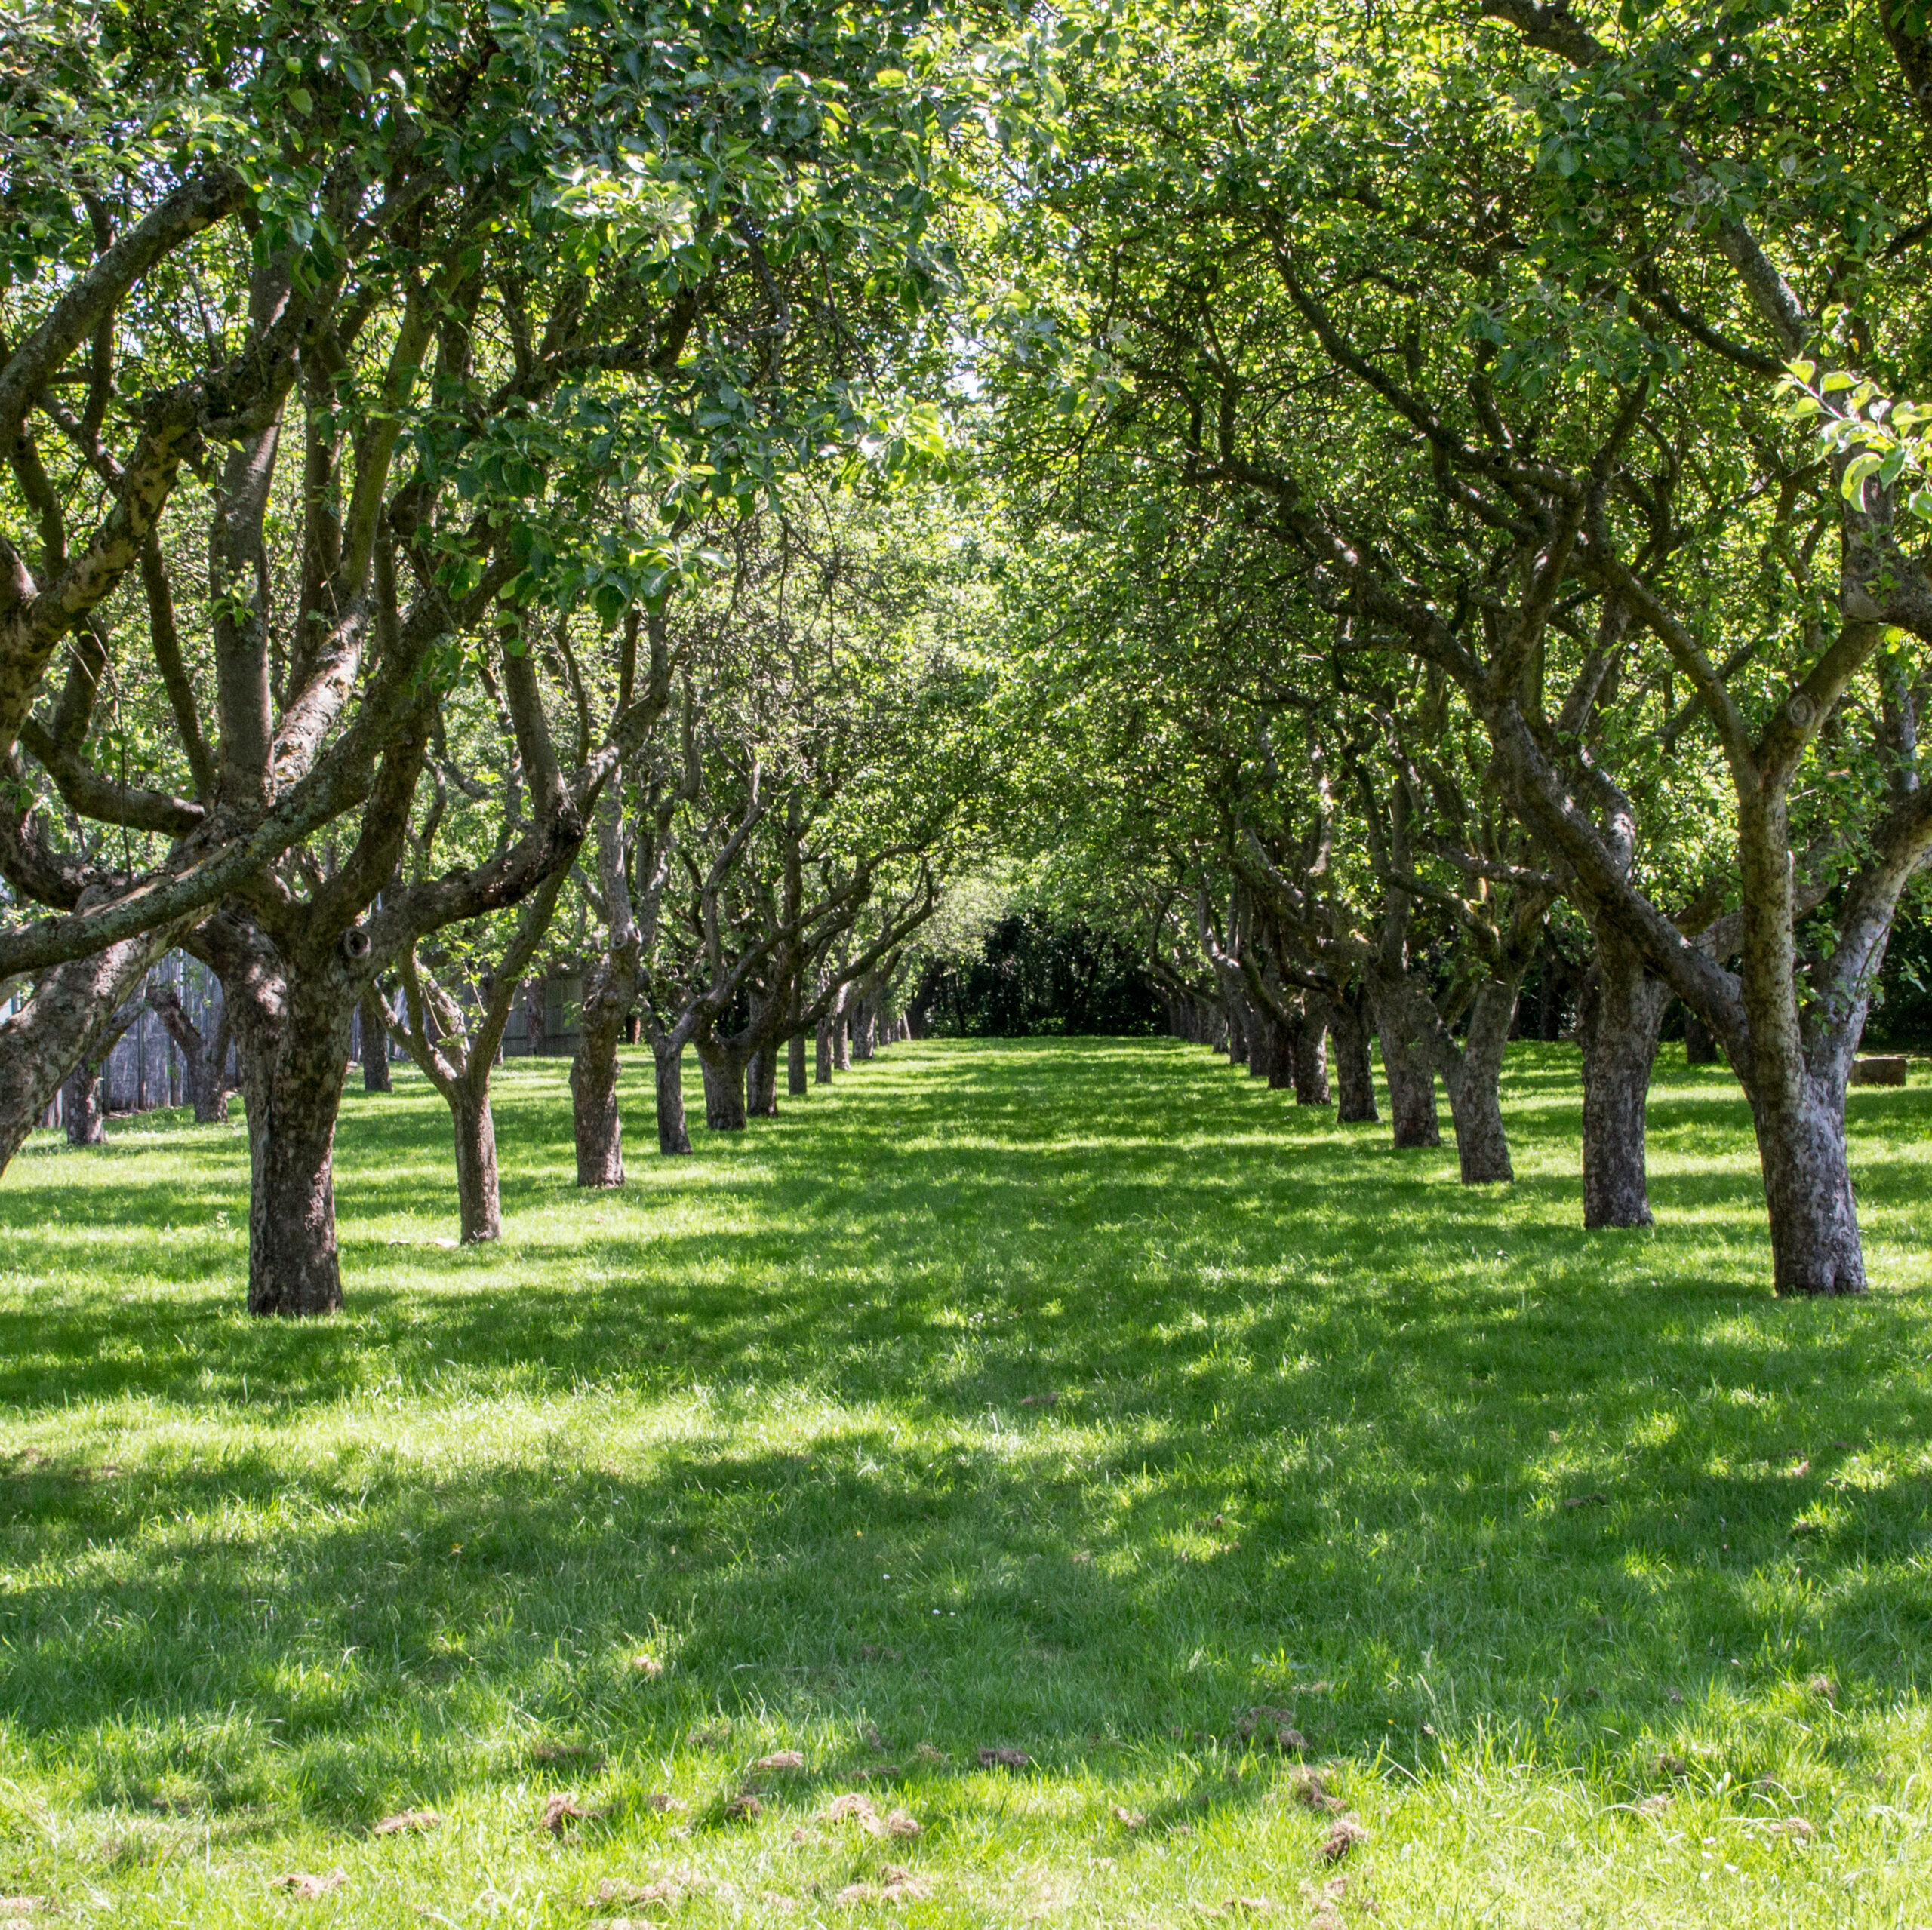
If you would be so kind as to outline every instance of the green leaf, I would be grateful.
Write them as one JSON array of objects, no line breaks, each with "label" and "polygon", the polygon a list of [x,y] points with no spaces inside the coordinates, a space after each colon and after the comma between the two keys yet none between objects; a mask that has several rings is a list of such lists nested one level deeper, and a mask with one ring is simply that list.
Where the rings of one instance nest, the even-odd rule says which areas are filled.
[{"label": "green leaf", "polygon": [[1841,494],[1847,502],[1856,502],[1860,499],[1864,481],[1881,468],[1884,458],[1877,453],[1866,450],[1853,459],[1847,467],[1841,483]]}]

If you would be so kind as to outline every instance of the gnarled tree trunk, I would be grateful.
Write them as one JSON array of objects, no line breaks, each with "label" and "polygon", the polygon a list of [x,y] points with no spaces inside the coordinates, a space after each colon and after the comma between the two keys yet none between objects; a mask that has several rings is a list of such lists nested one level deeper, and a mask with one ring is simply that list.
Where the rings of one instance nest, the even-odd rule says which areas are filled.
[{"label": "gnarled tree trunk", "polygon": [[1583,1103],[1582,1158],[1584,1223],[1586,1228],[1644,1227],[1654,1223],[1647,1188],[1646,1108],[1662,1021],[1670,997],[1667,987],[1647,972],[1638,948],[1605,921],[1597,921],[1595,959],[1583,981],[1578,1002],[1577,1029],[1583,1053]]},{"label": "gnarled tree trunk", "polygon": [[334,956],[291,964],[265,945],[255,948],[244,973],[224,972],[224,995],[238,1034],[251,1154],[249,1310],[257,1314],[304,1317],[332,1314],[343,1305],[332,1189],[334,1138],[349,1058],[352,1016],[363,988]]},{"label": "gnarled tree trunk", "polygon": [[1338,1123],[1377,1123],[1378,1117],[1375,1099],[1367,1028],[1361,1011],[1364,997],[1358,987],[1350,989],[1330,1005],[1331,1030],[1333,1037],[1338,1098]]},{"label": "gnarled tree trunk", "polygon": [[45,1111],[76,1065],[98,1051],[100,1042],[152,964],[169,949],[177,931],[172,927],[119,942],[96,954],[52,968],[39,977],[32,997],[0,1025],[0,1173],[5,1168]]},{"label": "gnarled tree trunk", "polygon": [[78,1148],[106,1143],[106,1112],[101,1065],[96,1060],[79,1063],[60,1089],[66,1136],[69,1144]]},{"label": "gnarled tree trunk", "polygon": [[1750,1093],[1770,1225],[1775,1291],[1781,1295],[1835,1295],[1863,1292],[1866,1280],[1847,1160],[1843,1085],[1807,1074],[1792,1082],[1795,1089]]},{"label": "gnarled tree trunk", "polygon": [[672,1155],[689,1154],[692,1150],[687,1127],[682,1082],[682,1057],[685,1041],[681,1039],[654,1039],[656,1118],[660,1154]]},{"label": "gnarled tree trunk", "polygon": [[1479,988],[1470,1012],[1467,1034],[1459,1046],[1438,1031],[1439,1066],[1449,1097],[1457,1145],[1460,1177],[1465,1185],[1507,1184],[1514,1178],[1500,1105],[1500,1077],[1520,986],[1520,973],[1510,979],[1487,979]]},{"label": "gnarled tree trunk", "polygon": [[620,1187],[624,1183],[619,1100],[620,1047],[629,1001],[619,994],[628,988],[612,988],[608,973],[600,968],[586,987],[578,1041],[570,1074],[578,1185],[596,1188]]},{"label": "gnarled tree trunk", "polygon": [[389,1034],[380,990],[372,985],[361,1001],[359,1024],[362,1046],[362,1071],[364,1089],[367,1093],[389,1093],[394,1089],[389,1059]]},{"label": "gnarled tree trunk", "polygon": [[1371,996],[1392,1111],[1393,1143],[1398,1148],[1438,1147],[1441,1142],[1433,1071],[1418,1046],[1411,1044],[1403,1034],[1398,1005],[1398,994],[1379,988]]},{"label": "gnarled tree trunk", "polygon": [[1292,1078],[1297,1105],[1327,1105],[1330,1102],[1327,1046],[1331,1011],[1328,1001],[1314,991],[1303,993],[1300,1021],[1290,1034],[1289,1043]]},{"label": "gnarled tree trunk", "polygon": [[746,1125],[745,1055],[741,1050],[715,1038],[695,1040],[703,1075],[708,1129],[721,1131],[741,1131]]}]

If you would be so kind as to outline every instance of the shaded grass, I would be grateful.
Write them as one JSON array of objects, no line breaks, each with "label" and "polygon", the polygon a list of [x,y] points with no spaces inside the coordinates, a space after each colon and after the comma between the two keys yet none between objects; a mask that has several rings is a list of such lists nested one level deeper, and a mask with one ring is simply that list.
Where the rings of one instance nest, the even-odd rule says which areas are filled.
[{"label": "shaded grass", "polygon": [[[1922,1684],[1932,1655],[1927,1086],[1854,1094],[1854,1159],[1875,1294],[1859,1305],[1774,1303],[1747,1117],[1730,1080],[1671,1059],[1651,1107],[1655,1233],[1582,1233],[1574,1053],[1515,1050],[1506,1097],[1519,1182],[1507,1191],[1458,1187],[1453,1151],[1401,1154],[1182,1046],[1090,1041],[906,1046],[739,1138],[706,1135],[689,1161],[635,1153],[621,1195],[577,1192],[562,1065],[512,1066],[497,1081],[506,1240],[457,1252],[445,1111],[420,1080],[346,1108],[337,1184],[350,1313],[311,1326],[246,1319],[244,1136],[153,1115],[85,1154],[38,1136],[1,1182],[0,1885],[130,1922],[569,1922],[598,1879],[690,1880],[653,1912],[706,1922],[853,1920],[840,1889],[906,1866],[932,1894],[879,1907],[912,1923],[1170,1924],[1244,1896],[1310,1922],[1326,1821],[1293,1799],[1294,1769],[1234,1734],[1247,1707],[1283,1707],[1371,1832],[1336,1910],[1386,1923],[1888,1923],[1932,1920]],[[909,1843],[819,1820],[829,1796],[887,1759],[904,1772],[873,1793],[924,1825]],[[272,1895],[275,1874],[342,1866],[347,1883],[315,1903]],[[554,1791],[608,1812],[551,1839],[534,1825]],[[377,1818],[427,1805],[448,1819],[428,1834],[371,1837]],[[634,1140],[648,1138],[648,1061],[626,1071]],[[981,1770],[984,1745],[1023,1749],[1030,1769]],[[781,1747],[804,1753],[802,1771],[748,1771]]]}]

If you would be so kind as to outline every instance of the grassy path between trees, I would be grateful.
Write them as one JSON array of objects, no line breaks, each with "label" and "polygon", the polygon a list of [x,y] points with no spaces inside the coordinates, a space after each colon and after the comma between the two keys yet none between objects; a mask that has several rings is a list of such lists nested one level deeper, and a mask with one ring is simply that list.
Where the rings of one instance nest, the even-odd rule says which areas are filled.
[{"label": "grassy path between trees", "polygon": [[[1520,1182],[1503,1194],[1458,1188],[1453,1152],[1395,1154],[1383,1129],[1337,1129],[1192,1047],[1089,1041],[906,1046],[745,1135],[672,1163],[637,1149],[621,1196],[577,1194],[563,1064],[509,1067],[497,1081],[506,1238],[493,1250],[457,1252],[445,1110],[420,1080],[346,1108],[337,1179],[350,1312],[326,1325],[255,1324],[244,1315],[245,1139],[160,1114],[81,1154],[40,1135],[0,1184],[0,1892],[51,1896],[68,1920],[148,1924],[561,1925],[599,1920],[924,1925],[1905,1925],[1932,1923],[1932,1086],[1852,1095],[1855,1164],[1876,1292],[1862,1305],[1774,1304],[1746,1112],[1728,1077],[1667,1059],[1652,1109],[1654,1236],[1581,1232],[1574,1053],[1521,1047],[1506,1086]],[[1314,1765],[1367,1834],[1331,1866],[1318,1849],[1337,1820],[1299,1799]],[[648,1137],[648,1060],[626,1070],[632,1142]],[[912,1836],[829,1813],[852,1792]],[[340,1870],[339,1885],[305,1901],[273,1879]],[[374,1835],[380,1819],[417,1809],[441,1824]],[[593,1813],[541,1827],[553,1795]]]}]

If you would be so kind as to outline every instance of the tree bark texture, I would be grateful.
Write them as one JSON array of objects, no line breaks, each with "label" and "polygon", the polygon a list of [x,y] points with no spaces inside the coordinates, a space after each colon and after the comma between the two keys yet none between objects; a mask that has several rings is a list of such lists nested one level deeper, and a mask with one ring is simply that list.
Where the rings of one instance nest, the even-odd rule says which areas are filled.
[{"label": "tree bark texture", "polygon": [[742,1131],[746,1124],[745,1057],[741,1051],[718,1041],[699,1041],[697,1046],[703,1077],[708,1129],[720,1131]]},{"label": "tree bark texture", "polygon": [[1355,988],[1331,1005],[1331,1028],[1333,1037],[1338,1099],[1338,1123],[1378,1123],[1367,1029],[1363,1015],[1364,994]]},{"label": "tree bark texture", "polygon": [[100,1040],[153,963],[168,950],[174,934],[171,928],[123,941],[96,954],[51,968],[40,976],[32,997],[0,1025],[0,1173],[33,1129],[76,1065],[97,1051]]},{"label": "tree bark texture", "polygon": [[823,1022],[817,1029],[815,1040],[814,1083],[829,1086],[833,1078],[833,1033],[843,1021],[835,1016]]},{"label": "tree bark texture", "polygon": [[69,1145],[81,1148],[106,1143],[106,1114],[101,1068],[97,1061],[84,1061],[76,1066],[61,1089],[66,1136]]},{"label": "tree bark texture", "polygon": [[1392,1111],[1393,1143],[1398,1148],[1433,1148],[1441,1145],[1434,1073],[1421,1051],[1404,1037],[1393,996],[1380,990],[1374,997],[1376,1025]]},{"label": "tree bark texture", "polygon": [[1487,979],[1479,988],[1470,1012],[1467,1034],[1459,1046],[1439,1035],[1440,1069],[1448,1094],[1457,1144],[1460,1177],[1466,1185],[1512,1182],[1513,1174],[1500,1100],[1500,1078],[1520,985],[1520,975],[1511,979]]},{"label": "tree bark texture", "polygon": [[459,1083],[450,1099],[457,1179],[461,1240],[466,1244],[497,1240],[502,1231],[497,1163],[493,1117],[487,1080],[475,1086],[466,1079]]},{"label": "tree bark texture", "polygon": [[803,1033],[792,1034],[787,1041],[787,1094],[791,1098],[803,1098],[808,1092],[805,1040]]},{"label": "tree bark texture", "polygon": [[682,1079],[683,1041],[654,1041],[656,1118],[660,1154],[666,1155],[689,1154],[692,1150],[687,1127]]},{"label": "tree bark texture", "polygon": [[1331,1102],[1327,1063],[1327,1039],[1330,1025],[1330,1003],[1312,991],[1303,994],[1300,1020],[1290,1034],[1289,1044],[1292,1078],[1297,1105],[1324,1106]]},{"label": "tree bark texture", "polygon": [[586,990],[577,1043],[570,1074],[578,1185],[595,1189],[620,1187],[624,1182],[619,1099],[620,1055],[626,1010],[617,1000],[602,995],[600,973]]},{"label": "tree bark texture", "polygon": [[753,1051],[746,1065],[746,1108],[749,1116],[764,1117],[776,1117],[778,1111],[777,1093],[777,1060],[774,1044],[770,1041]]},{"label": "tree bark texture", "polygon": [[1866,1291],[1866,1281],[1847,1160],[1843,1087],[1834,1092],[1828,1080],[1803,1076],[1792,1090],[1751,1093],[1772,1237],[1774,1290],[1781,1295],[1854,1294]]},{"label": "tree bark texture", "polygon": [[309,1317],[339,1311],[342,1298],[333,1194],[333,1143],[348,1062],[352,1017],[363,990],[334,954],[291,967],[265,945],[256,948],[241,982],[224,973],[224,995],[239,1038],[251,1157],[249,1310],[255,1314]]},{"label": "tree bark texture", "polygon": [[366,1093],[388,1093],[394,1089],[389,1057],[389,1036],[380,991],[372,985],[361,1002],[359,1024],[362,1044],[362,1071],[364,1089]]},{"label": "tree bark texture", "polygon": [[1596,956],[1583,982],[1577,1004],[1577,1029],[1583,1054],[1583,1103],[1582,1155],[1584,1225],[1586,1228],[1645,1227],[1654,1222],[1647,1188],[1646,1108],[1661,1025],[1670,997],[1667,987],[1647,972],[1638,949],[1606,923],[1595,933]]}]

